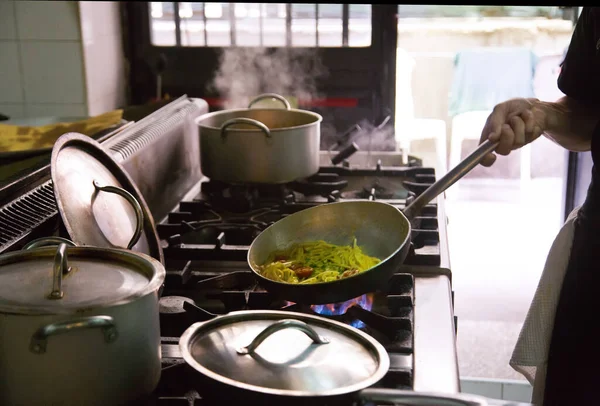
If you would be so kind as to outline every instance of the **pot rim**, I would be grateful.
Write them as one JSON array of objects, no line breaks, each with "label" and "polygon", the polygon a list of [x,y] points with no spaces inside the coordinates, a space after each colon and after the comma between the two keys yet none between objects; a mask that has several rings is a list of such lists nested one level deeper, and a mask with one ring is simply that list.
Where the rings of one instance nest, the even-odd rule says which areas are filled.
[{"label": "pot rim", "polygon": [[[146,254],[122,249],[85,246],[68,247],[70,257],[77,256],[86,259],[97,259],[116,258],[120,257],[128,263],[142,264],[144,275],[149,279],[148,283],[125,297],[92,306],[87,305],[75,306],[69,308],[30,306],[23,304],[7,304],[0,302],[0,313],[16,315],[65,315],[80,314],[84,312],[100,310],[127,304],[157,291],[164,282],[166,271],[163,265],[156,259]],[[55,255],[57,247],[52,246],[6,253],[0,256],[0,272],[3,265],[14,263],[29,257],[38,258],[46,257],[51,258]]]},{"label": "pot rim", "polygon": [[[358,392],[377,383],[387,374],[390,366],[389,356],[383,345],[374,338],[362,331],[340,322],[313,315],[277,310],[244,310],[231,312],[227,314],[219,316],[207,321],[197,322],[188,327],[179,340],[179,347],[185,362],[197,372],[215,381],[237,388],[266,395],[287,396],[304,398],[315,397],[324,397],[344,395]],[[197,335],[199,329],[208,329],[214,325],[216,327],[224,323],[228,319],[234,320],[249,315],[249,320],[266,318],[271,315],[273,320],[292,319],[303,321],[309,321],[338,329],[361,340],[371,346],[377,356],[379,364],[374,372],[370,377],[352,385],[321,392],[314,392],[303,390],[289,390],[264,387],[241,382],[211,371],[195,360],[190,351],[190,346]]]},{"label": "pot rim", "polygon": [[[297,126],[268,129],[272,133],[283,133],[291,130],[307,128],[319,124],[323,121],[323,117],[320,114],[306,110],[298,109],[294,109],[266,108],[241,108],[239,109],[228,109],[205,114],[194,119],[195,124],[200,128],[215,131],[220,131],[221,127],[210,126],[202,124],[202,122],[208,119],[222,115],[232,113],[243,113],[251,111],[270,111],[279,113],[294,112],[309,115],[316,119],[314,122]],[[255,129],[236,129],[235,132],[249,133],[258,131]]]}]

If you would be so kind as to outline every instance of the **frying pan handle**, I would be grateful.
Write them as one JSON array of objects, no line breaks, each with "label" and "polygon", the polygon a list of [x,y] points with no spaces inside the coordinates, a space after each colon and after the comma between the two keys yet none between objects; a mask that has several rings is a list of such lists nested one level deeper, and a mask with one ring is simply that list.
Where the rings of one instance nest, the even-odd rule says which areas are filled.
[{"label": "frying pan handle", "polygon": [[248,106],[249,109],[257,102],[264,99],[275,99],[281,102],[284,106],[286,110],[290,110],[291,106],[287,100],[282,96],[274,93],[266,93],[258,96],[251,101],[250,102]]},{"label": "frying pan handle", "polygon": [[300,330],[310,337],[315,344],[325,344],[330,343],[328,339],[319,335],[314,329],[307,324],[301,321],[292,319],[284,319],[272,324],[256,336],[248,346],[237,349],[237,353],[240,355],[245,355],[252,354],[263,341],[276,332],[285,329],[292,328]]},{"label": "frying pan handle", "polygon": [[485,399],[478,396],[463,394],[442,394],[391,389],[375,388],[371,388],[360,391],[358,396],[363,400],[374,402],[396,403],[409,406],[415,405],[422,406],[487,406],[488,402]]},{"label": "frying pan handle", "polygon": [[413,218],[429,203],[448,188],[472,170],[475,166],[479,164],[484,157],[491,152],[498,146],[498,142],[494,142],[487,140],[473,152],[445,175],[427,189],[402,211],[409,220]]},{"label": "frying pan handle", "polygon": [[261,130],[269,139],[271,135],[269,128],[264,124],[260,121],[248,118],[234,118],[229,120],[225,121],[221,127],[221,134],[222,138],[225,138],[227,128],[232,125],[239,124],[245,124],[254,126]]}]

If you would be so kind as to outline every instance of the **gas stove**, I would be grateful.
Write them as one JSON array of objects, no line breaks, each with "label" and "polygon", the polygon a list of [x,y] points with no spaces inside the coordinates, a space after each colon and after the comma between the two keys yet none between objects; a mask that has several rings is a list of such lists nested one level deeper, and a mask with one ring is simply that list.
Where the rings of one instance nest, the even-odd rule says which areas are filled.
[{"label": "gas stove", "polygon": [[[371,335],[387,349],[391,360],[390,371],[376,386],[425,392],[456,393],[460,391],[455,337],[456,330],[443,196],[431,203],[414,219],[411,250],[403,265],[399,267],[384,292],[372,292],[347,302],[324,305],[303,306],[274,298],[257,284],[246,262],[247,253],[252,240],[269,225],[292,213],[324,203],[348,200],[376,200],[386,202],[402,209],[440,176],[433,168],[423,167],[420,159],[397,152],[357,152],[337,165],[332,164],[332,152],[321,151],[321,168],[314,176],[284,185],[248,186],[224,184],[204,177],[200,171],[198,133],[192,119],[208,110],[205,102],[182,97],[101,143],[125,169],[143,194],[155,220],[164,255],[167,274],[160,304],[163,368],[160,383],[145,405],[210,405],[190,384],[193,374],[181,357],[178,345],[179,337],[192,323],[237,310],[254,309],[282,310],[317,315],[346,323]],[[66,236],[54,199],[49,164],[0,187],[0,253],[18,249],[33,239],[50,235]]]},{"label": "gas stove", "polygon": [[[391,362],[389,373],[377,384],[378,388],[411,389],[415,388],[416,352],[423,349],[415,345],[416,304],[419,300],[415,280],[430,274],[432,280],[443,275],[449,276],[447,249],[444,230],[440,231],[440,220],[445,227],[445,220],[437,203],[429,204],[414,221],[411,250],[403,266],[399,267],[384,291],[369,293],[346,302],[323,305],[300,305],[276,298],[258,284],[246,262],[249,247],[255,237],[267,227],[287,215],[325,203],[353,200],[379,200],[402,209],[436,180],[435,169],[421,166],[419,160],[413,158],[407,165],[389,166],[391,158],[401,161],[401,154],[373,155],[367,160],[365,152],[339,166],[323,165],[313,177],[282,185],[232,185],[203,178],[156,227],[163,245],[167,274],[160,309],[164,374],[153,401],[157,405],[178,401],[182,404],[207,404],[188,382],[192,374],[181,358],[177,344],[182,333],[194,322],[207,320],[217,315],[239,310],[281,310],[316,315],[346,323],[375,337],[387,349]],[[323,163],[328,163],[327,153],[322,153]]]}]

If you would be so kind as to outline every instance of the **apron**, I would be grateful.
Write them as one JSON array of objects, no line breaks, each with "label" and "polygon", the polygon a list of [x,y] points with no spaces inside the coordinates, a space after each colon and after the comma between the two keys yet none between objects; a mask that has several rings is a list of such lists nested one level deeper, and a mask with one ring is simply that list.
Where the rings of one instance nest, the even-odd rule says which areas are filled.
[{"label": "apron", "polygon": [[543,400],[543,406],[600,405],[600,192],[596,167],[593,168],[592,180],[586,201],[580,210],[574,224],[573,240],[568,264],[564,278],[556,311],[548,355]]},{"label": "apron", "polygon": [[558,233],[550,249],[542,274],[509,363],[511,367],[524,376],[533,387],[532,404],[541,405],[544,391],[548,352],[552,335],[554,320],[562,284],[569,262],[569,257],[573,240],[575,223],[579,209],[577,207],[568,217],[565,223]]}]

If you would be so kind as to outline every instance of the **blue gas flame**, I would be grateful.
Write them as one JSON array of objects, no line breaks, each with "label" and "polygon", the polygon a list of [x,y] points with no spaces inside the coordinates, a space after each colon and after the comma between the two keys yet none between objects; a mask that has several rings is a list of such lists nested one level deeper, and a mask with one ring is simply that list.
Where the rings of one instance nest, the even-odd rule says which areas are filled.
[{"label": "blue gas flame", "polygon": [[[312,305],[311,308],[315,313],[326,316],[331,314],[331,316],[344,314],[352,306],[359,306],[366,310],[371,310],[373,305],[373,296],[370,294],[366,294],[345,302],[332,304],[320,305]],[[359,320],[355,320],[350,323],[351,326],[359,329],[365,327],[365,324]]]}]

